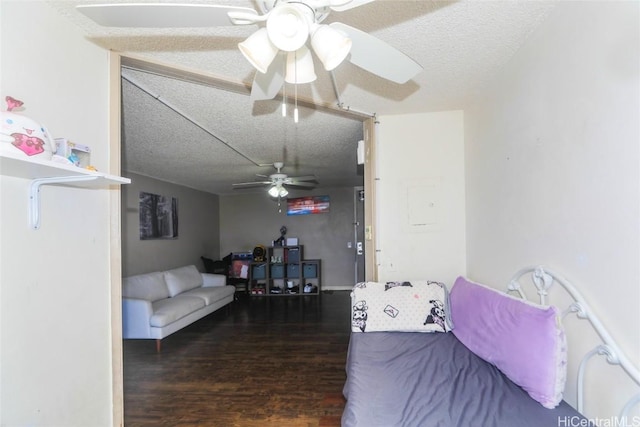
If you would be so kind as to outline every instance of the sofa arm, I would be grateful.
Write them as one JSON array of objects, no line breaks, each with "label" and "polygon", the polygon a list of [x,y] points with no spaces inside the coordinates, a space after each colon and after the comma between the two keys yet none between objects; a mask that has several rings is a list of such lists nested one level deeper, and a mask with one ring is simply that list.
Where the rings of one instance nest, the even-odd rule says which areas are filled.
[{"label": "sofa arm", "polygon": [[221,274],[215,274],[201,273],[203,280],[203,287],[207,287],[226,286],[226,276]]},{"label": "sofa arm", "polygon": [[123,310],[122,316],[123,330],[123,338],[151,338],[150,321],[153,311],[151,302],[147,300],[134,298],[122,298]]}]

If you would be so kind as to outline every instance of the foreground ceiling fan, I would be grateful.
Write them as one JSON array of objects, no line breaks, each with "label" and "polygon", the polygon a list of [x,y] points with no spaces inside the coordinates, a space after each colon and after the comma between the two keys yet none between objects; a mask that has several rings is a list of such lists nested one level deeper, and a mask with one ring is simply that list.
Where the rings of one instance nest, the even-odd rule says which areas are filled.
[{"label": "foreground ceiling fan", "polygon": [[231,184],[235,188],[244,188],[268,185],[269,187],[268,192],[270,196],[279,198],[286,197],[288,194],[287,186],[313,188],[317,183],[316,177],[312,175],[305,176],[291,177],[281,172],[281,170],[285,165],[281,162],[277,162],[273,164],[277,171],[276,173],[268,176],[262,175],[257,175],[266,178],[264,181],[256,181]]},{"label": "foreground ceiling fan", "polygon": [[256,2],[260,11],[244,7],[202,4],[148,3],[123,3],[78,5],[77,9],[100,25],[115,27],[201,27],[233,25],[257,25],[261,27],[238,46],[245,57],[257,70],[252,87],[251,100],[272,99],[277,95],[285,82],[295,84],[311,83],[316,77],[311,50],[318,57],[327,71],[333,70],[347,58],[353,64],[385,79],[401,84],[406,82],[422,71],[422,66],[401,52],[381,40],[362,31],[342,23],[321,24],[332,10],[338,12],[358,7],[375,0],[261,0]]}]

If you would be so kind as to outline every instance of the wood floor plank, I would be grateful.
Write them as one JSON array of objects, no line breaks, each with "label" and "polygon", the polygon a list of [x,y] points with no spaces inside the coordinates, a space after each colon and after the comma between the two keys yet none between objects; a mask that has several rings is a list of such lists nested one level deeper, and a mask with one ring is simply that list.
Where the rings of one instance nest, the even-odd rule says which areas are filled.
[{"label": "wood floor plank", "polygon": [[326,427],[339,426],[344,404],[342,389],[345,379],[345,365],[349,336],[350,297],[348,291],[333,291],[318,296],[280,297],[245,297],[233,303],[230,311],[221,310],[164,339],[161,353],[156,353],[154,340],[124,340],[124,370],[125,426],[129,426],[296,427]]}]

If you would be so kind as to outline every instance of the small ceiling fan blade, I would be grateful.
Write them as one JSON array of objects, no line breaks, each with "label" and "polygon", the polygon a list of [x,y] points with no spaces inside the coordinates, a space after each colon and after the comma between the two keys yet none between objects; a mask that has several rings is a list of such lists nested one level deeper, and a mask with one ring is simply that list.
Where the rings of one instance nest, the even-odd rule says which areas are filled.
[{"label": "small ceiling fan blade", "polygon": [[270,185],[273,183],[270,181],[254,181],[256,182],[252,182],[234,183],[233,182],[232,187],[238,187],[236,188],[245,187],[254,187],[266,185]]},{"label": "small ceiling fan blade", "polygon": [[349,60],[353,64],[381,77],[394,82],[401,84],[405,83],[423,70],[423,67],[405,54],[381,40],[367,33],[342,23],[336,22],[328,25],[347,34],[352,39],[352,46]]},{"label": "small ceiling fan blade", "polygon": [[297,182],[293,183],[285,183],[285,186],[290,187],[307,187],[311,188],[316,186],[316,184],[315,183],[307,182]]},{"label": "small ceiling fan blade", "polygon": [[284,83],[284,62],[285,56],[282,54],[278,54],[265,73],[261,73],[256,70],[250,96],[251,101],[266,100],[272,99],[278,94]]},{"label": "small ceiling fan blade", "polygon": [[154,3],[123,3],[121,4],[96,4],[78,5],[76,9],[100,25],[110,27],[135,27],[150,28],[195,27],[227,26],[233,24],[229,17],[228,12],[242,13],[246,17],[256,16],[256,21],[260,19],[259,14],[251,8],[201,4],[176,4]]},{"label": "small ceiling fan blade", "polygon": [[307,175],[309,176],[304,176],[288,177],[286,181],[289,182],[311,181],[315,181],[318,179],[313,175]]},{"label": "small ceiling fan blade", "polygon": [[331,9],[335,11],[339,12],[355,8],[374,1],[376,0],[350,0],[350,1],[346,3],[343,1],[336,1],[334,0],[334,3],[343,3],[335,6],[331,6]]}]

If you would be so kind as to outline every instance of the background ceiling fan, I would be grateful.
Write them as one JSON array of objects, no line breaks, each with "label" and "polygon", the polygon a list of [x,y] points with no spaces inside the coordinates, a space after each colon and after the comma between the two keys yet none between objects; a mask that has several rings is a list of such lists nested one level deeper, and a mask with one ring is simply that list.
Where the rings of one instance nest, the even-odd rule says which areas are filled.
[{"label": "background ceiling fan", "polygon": [[252,86],[251,97],[252,101],[271,99],[278,94],[284,83],[301,84],[313,82],[316,78],[312,52],[321,60],[325,70],[332,71],[346,59],[356,66],[385,79],[401,84],[405,83],[424,69],[411,58],[374,36],[342,23],[321,24],[332,10],[338,12],[358,7],[375,0],[257,0],[259,12],[251,8],[207,4],[137,3],[90,4],[77,6],[78,10],[100,25],[115,27],[203,27],[233,25],[257,25],[261,27],[238,46],[243,55],[257,69]]},{"label": "background ceiling fan", "polygon": [[288,191],[285,186],[312,188],[316,186],[317,180],[315,176],[311,175],[306,176],[290,177],[280,171],[285,165],[281,162],[276,162],[272,165],[276,168],[277,172],[268,176],[262,175],[257,175],[266,178],[265,180],[239,183],[232,184],[233,188],[246,188],[267,185],[271,187],[268,190],[269,195],[273,197],[284,197],[288,195]]}]

